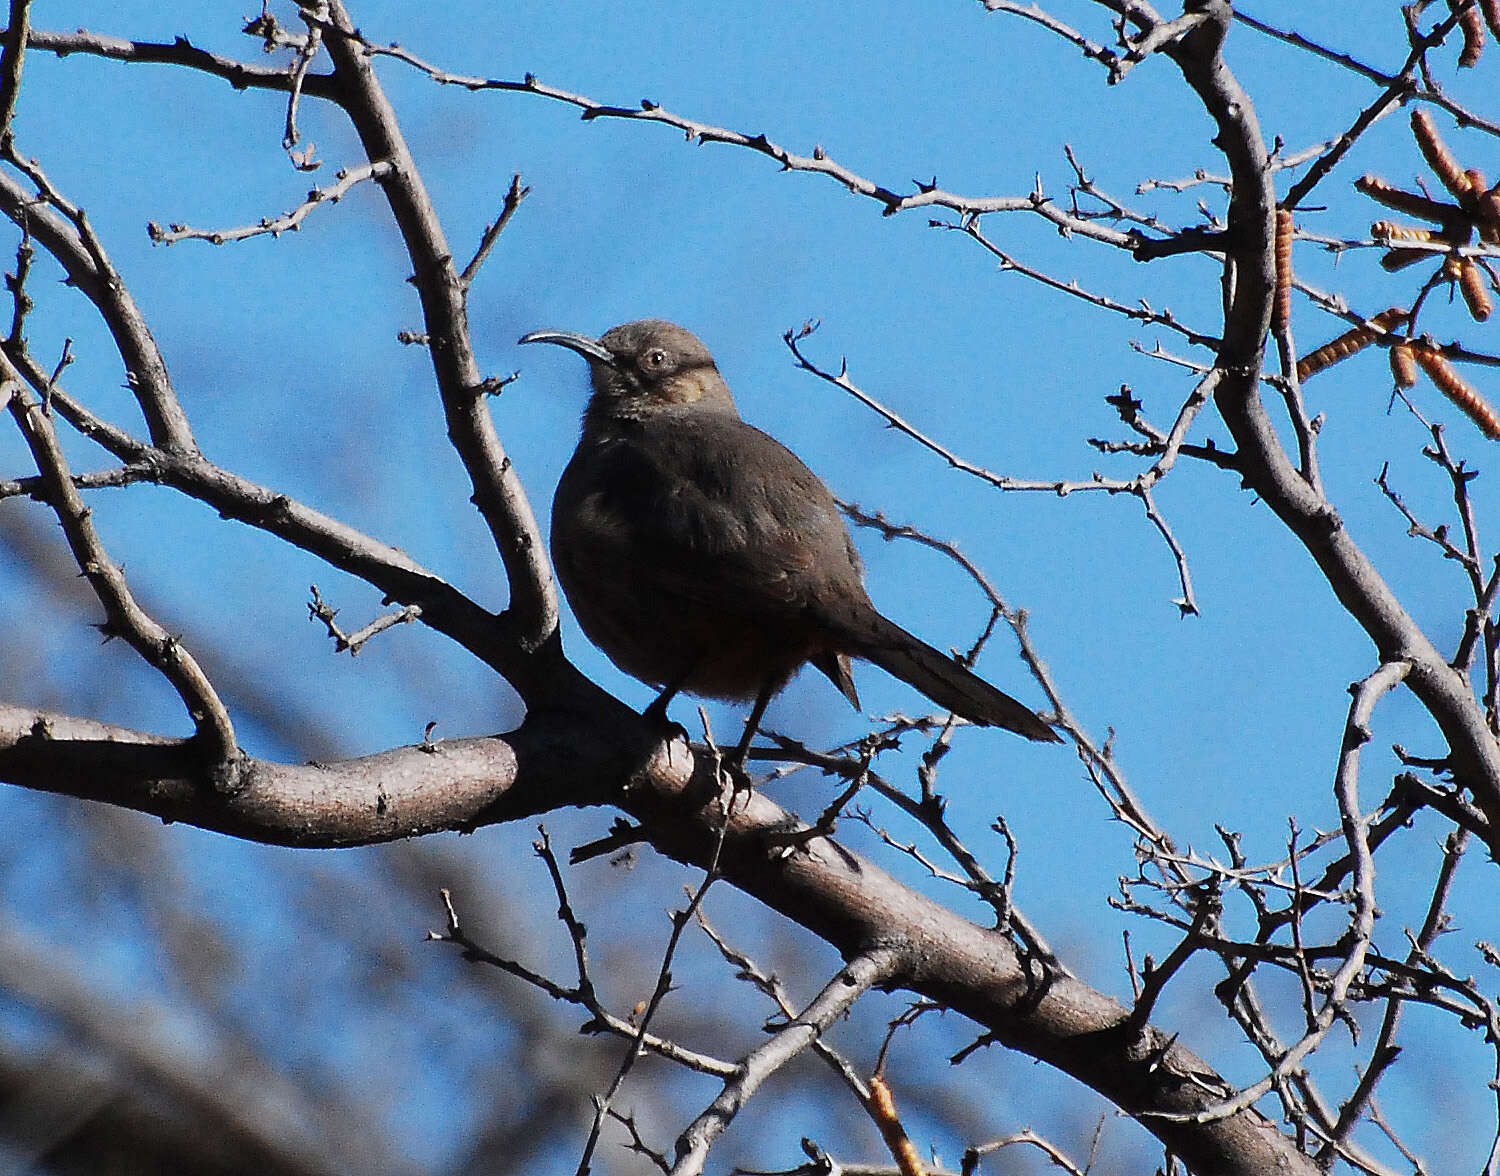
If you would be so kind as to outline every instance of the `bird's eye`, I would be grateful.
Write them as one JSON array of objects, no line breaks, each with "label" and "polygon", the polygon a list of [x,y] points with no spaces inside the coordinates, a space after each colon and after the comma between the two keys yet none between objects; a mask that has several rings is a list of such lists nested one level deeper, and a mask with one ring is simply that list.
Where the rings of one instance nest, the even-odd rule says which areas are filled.
[{"label": "bird's eye", "polygon": [[646,370],[655,371],[662,369],[667,363],[667,354],[663,349],[655,348],[644,353],[641,359],[641,364]]}]

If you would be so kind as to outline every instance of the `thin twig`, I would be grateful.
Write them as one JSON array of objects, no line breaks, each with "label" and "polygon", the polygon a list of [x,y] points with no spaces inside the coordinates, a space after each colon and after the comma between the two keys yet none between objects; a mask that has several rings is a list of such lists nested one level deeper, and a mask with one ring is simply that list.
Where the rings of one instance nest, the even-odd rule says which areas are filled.
[{"label": "thin twig", "polygon": [[323,205],[338,203],[355,185],[368,180],[383,180],[393,172],[387,160],[345,168],[338,172],[334,183],[325,188],[313,187],[304,202],[296,208],[275,218],[264,218],[255,225],[223,229],[196,229],[180,223],[171,223],[164,228],[156,222],[148,222],[147,230],[153,244],[168,245],[185,240],[203,240],[218,245],[264,235],[278,237],[285,232],[296,232],[312,210]]},{"label": "thin twig", "polygon": [[820,1037],[827,1028],[844,1015],[859,997],[893,973],[899,962],[899,953],[892,947],[879,947],[854,957],[830,981],[802,1013],[741,1059],[738,1074],[727,1082],[709,1106],[700,1113],[679,1138],[672,1176],[695,1176],[703,1170],[710,1148],[765,1080]]},{"label": "thin twig", "polygon": [[[708,891],[719,878],[719,861],[728,831],[736,789],[732,783],[721,789],[722,818],[703,879],[691,893],[687,907],[671,915],[671,929],[652,992],[637,1022],[636,1034],[605,1094],[595,1097],[595,1116],[577,1166],[577,1176],[587,1176],[603,1123],[613,1101],[633,1067],[644,1051],[644,1041],[648,1028],[666,996],[672,989],[671,965],[683,932],[701,905]],[[726,1081],[726,1090],[734,1080]],[[681,1162],[681,1151],[679,1147],[679,1166]]]},{"label": "thin twig", "polygon": [[496,220],[485,229],[475,254],[459,276],[460,285],[467,290],[502,233],[523,201],[533,190],[528,186],[522,186],[520,172],[514,174],[500,213]]}]

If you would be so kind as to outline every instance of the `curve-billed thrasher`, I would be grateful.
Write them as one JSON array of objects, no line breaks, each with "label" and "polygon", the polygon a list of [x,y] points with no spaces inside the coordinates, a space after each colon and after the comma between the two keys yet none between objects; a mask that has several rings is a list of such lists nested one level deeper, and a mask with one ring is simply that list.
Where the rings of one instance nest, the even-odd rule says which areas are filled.
[{"label": "curve-billed thrasher", "polygon": [[519,341],[559,343],[588,359],[593,387],[577,449],[561,478],[553,504],[551,549],[558,576],[583,630],[623,671],[664,691],[649,712],[664,718],[667,703],[676,691],[754,703],[737,755],[742,760],[769,699],[807,662],[826,674],[857,709],[850,656],[871,660],[941,705],[974,723],[1004,727],[1034,740],[1061,741],[1034,712],[878,613],[864,589],[861,564],[829,490],[792,452],[742,419],[708,349],[688,330],[664,320],[646,320],[615,327],[597,340],[574,332],[536,331]]}]

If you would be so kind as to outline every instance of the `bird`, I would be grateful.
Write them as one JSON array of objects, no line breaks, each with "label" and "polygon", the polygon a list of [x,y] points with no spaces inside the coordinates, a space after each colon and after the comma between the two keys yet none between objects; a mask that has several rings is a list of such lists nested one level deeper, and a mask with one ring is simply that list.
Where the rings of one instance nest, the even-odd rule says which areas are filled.
[{"label": "bird", "polygon": [[692,332],[670,321],[647,319],[616,326],[597,338],[573,331],[538,330],[521,337],[519,344],[548,343],[568,348],[588,361],[592,387],[576,450],[560,479],[552,509],[551,550],[557,575],[582,630],[622,671],[662,691],[646,713],[665,722],[667,705],[677,692],[753,704],[732,761],[742,766],[769,701],[805,663],[824,673],[856,709],[860,708],[850,658],[873,662],[971,723],[1005,728],[1035,741],[1062,742],[1035,712],[879,613],[866,591],[862,565],[831,491],[789,448],[742,419],[710,352]]}]

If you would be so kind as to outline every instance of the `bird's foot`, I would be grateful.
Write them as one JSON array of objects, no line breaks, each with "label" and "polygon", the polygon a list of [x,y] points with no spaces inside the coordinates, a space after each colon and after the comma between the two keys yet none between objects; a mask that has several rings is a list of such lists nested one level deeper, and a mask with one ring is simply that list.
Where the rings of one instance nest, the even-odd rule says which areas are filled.
[{"label": "bird's foot", "polygon": [[691,743],[691,738],[686,728],[669,717],[667,713],[668,697],[662,696],[652,703],[641,713],[644,719],[663,730],[664,738],[670,742],[679,738]]},{"label": "bird's foot", "polygon": [[798,828],[767,834],[766,840],[776,851],[775,856],[782,859],[788,858],[798,851],[805,848],[813,841],[830,836],[832,830],[819,827],[805,825]]}]

